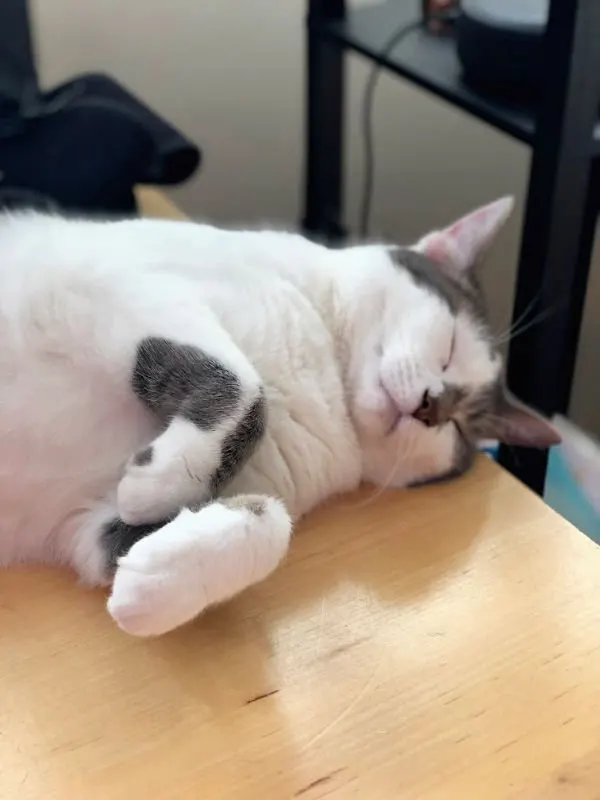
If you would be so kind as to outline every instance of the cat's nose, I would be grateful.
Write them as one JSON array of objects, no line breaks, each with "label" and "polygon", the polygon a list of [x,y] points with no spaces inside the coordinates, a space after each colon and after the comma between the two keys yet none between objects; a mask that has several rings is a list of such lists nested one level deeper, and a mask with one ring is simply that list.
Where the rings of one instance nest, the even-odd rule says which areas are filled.
[{"label": "cat's nose", "polygon": [[438,404],[436,398],[431,397],[427,391],[425,391],[420,405],[413,414],[414,418],[420,421],[428,427],[436,426],[438,422]]}]

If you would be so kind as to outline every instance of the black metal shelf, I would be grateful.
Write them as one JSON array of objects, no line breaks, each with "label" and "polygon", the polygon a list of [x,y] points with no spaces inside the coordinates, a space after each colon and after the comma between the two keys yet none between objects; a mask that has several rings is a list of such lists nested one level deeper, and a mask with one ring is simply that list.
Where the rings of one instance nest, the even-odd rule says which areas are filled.
[{"label": "black metal shelf", "polygon": [[[509,385],[516,395],[548,415],[568,408],[600,198],[600,126],[597,115],[600,96],[600,0],[551,0],[548,24],[543,46],[545,68],[536,114],[532,108],[517,108],[480,94],[464,83],[454,40],[431,35],[416,24],[385,59],[382,54],[403,26],[416,23],[420,16],[420,0],[385,0],[357,9],[350,0],[307,0],[306,169],[303,227],[309,235],[335,242],[344,232],[344,206],[345,52],[352,50],[532,147],[529,185],[517,277],[513,321],[549,308],[553,312],[510,342],[507,375]],[[547,452],[501,447],[500,462],[540,494],[543,490]]]},{"label": "black metal shelf", "polygon": [[[388,0],[379,4],[363,8],[350,8],[343,19],[323,22],[310,22],[311,32],[345,48],[349,48],[378,63],[387,69],[438,96],[522,142],[532,146],[535,132],[535,116],[532,109],[507,105],[484,96],[472,90],[463,82],[461,65],[457,56],[455,43],[452,37],[431,35],[423,28],[411,31],[387,57],[380,56],[392,34],[403,25],[419,19],[420,0]],[[592,152],[594,156],[600,155],[600,121],[593,132]]]}]

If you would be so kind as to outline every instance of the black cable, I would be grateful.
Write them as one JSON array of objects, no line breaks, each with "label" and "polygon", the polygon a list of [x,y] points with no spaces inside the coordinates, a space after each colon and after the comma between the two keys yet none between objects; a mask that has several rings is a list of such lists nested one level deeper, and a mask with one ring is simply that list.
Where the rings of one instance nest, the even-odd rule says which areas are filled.
[{"label": "black cable", "polygon": [[[409,23],[405,23],[393,33],[378,55],[365,86],[362,105],[362,129],[364,148],[364,173],[362,195],[359,214],[359,236],[364,239],[368,236],[372,201],[375,165],[375,157],[373,143],[373,102],[378,78],[384,65],[383,63],[400,42],[409,34],[423,27],[424,23],[422,18]],[[430,15],[429,19],[437,19],[441,22],[447,23],[456,20],[457,11],[451,10]]]},{"label": "black cable", "polygon": [[373,190],[375,163],[375,157],[373,143],[373,104],[376,86],[383,67],[382,61],[386,59],[400,42],[410,33],[422,27],[422,19],[409,23],[405,23],[394,32],[378,55],[378,60],[374,64],[366,83],[362,103],[362,131],[364,147],[364,166],[362,196],[359,215],[359,236],[364,239],[368,236]]}]

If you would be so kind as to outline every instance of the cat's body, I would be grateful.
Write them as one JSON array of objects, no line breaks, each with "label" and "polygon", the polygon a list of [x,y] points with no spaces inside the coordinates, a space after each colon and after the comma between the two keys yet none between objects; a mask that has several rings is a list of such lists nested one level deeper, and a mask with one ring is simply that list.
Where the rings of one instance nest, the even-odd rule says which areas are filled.
[{"label": "cat's body", "polygon": [[[227,334],[251,361],[262,379],[269,408],[269,424],[264,443],[227,493],[256,491],[281,496],[294,516],[302,514],[329,494],[356,486],[361,476],[361,454],[348,415],[336,343],[321,312],[329,313],[326,280],[330,252],[297,236],[280,233],[227,232],[204,226],[143,220],[105,225],[82,222],[67,227],[62,220],[21,218],[0,224],[0,251],[15,280],[14,291],[3,289],[0,299],[0,379],[2,383],[0,426],[0,476],[7,487],[0,503],[2,516],[12,507],[9,519],[25,523],[8,525],[14,536],[16,552],[7,552],[7,536],[0,538],[0,561],[12,561],[24,546],[26,556],[43,557],[43,547],[78,503],[88,505],[108,495],[132,454],[147,445],[160,432],[160,421],[131,392],[130,377],[138,344],[147,336],[162,336],[185,342],[193,329],[199,330],[205,352],[224,359],[228,350]],[[285,247],[288,261],[285,272],[268,258]],[[292,247],[307,267],[294,273],[290,266]],[[311,275],[310,295],[298,287],[295,279]],[[302,429],[301,442],[284,432],[295,425]],[[31,256],[37,247],[46,249],[43,262]],[[21,256],[10,246],[13,235],[21,246]],[[37,531],[29,549],[26,532]],[[173,316],[162,321],[166,308]]]},{"label": "cat's body", "polygon": [[[123,629],[147,635],[168,630],[267,575],[286,553],[292,521],[330,495],[354,488],[364,478],[398,486],[417,483],[465,471],[474,439],[491,434],[482,422],[486,405],[497,414],[501,362],[468,290],[452,294],[462,280],[428,274],[432,262],[403,265],[401,252],[381,245],[333,251],[289,233],[224,231],[202,224],[148,221],[99,223],[26,215],[0,219],[0,562],[41,561],[70,564],[88,583],[114,582],[109,609]],[[468,265],[508,213],[497,203],[495,215],[468,246]],[[426,238],[416,250],[434,255],[456,244],[451,230]]]}]

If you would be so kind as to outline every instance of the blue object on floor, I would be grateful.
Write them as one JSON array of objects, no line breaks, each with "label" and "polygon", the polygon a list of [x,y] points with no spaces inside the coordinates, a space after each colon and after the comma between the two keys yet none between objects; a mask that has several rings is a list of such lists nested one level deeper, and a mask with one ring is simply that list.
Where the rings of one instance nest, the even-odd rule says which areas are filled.
[{"label": "blue object on floor", "polygon": [[[551,449],[549,457],[544,498],[545,502],[562,516],[595,541],[600,543],[600,517],[589,502],[580,488],[563,456],[562,450],[560,446]],[[497,455],[497,446],[483,447],[483,450],[495,459]]]}]

